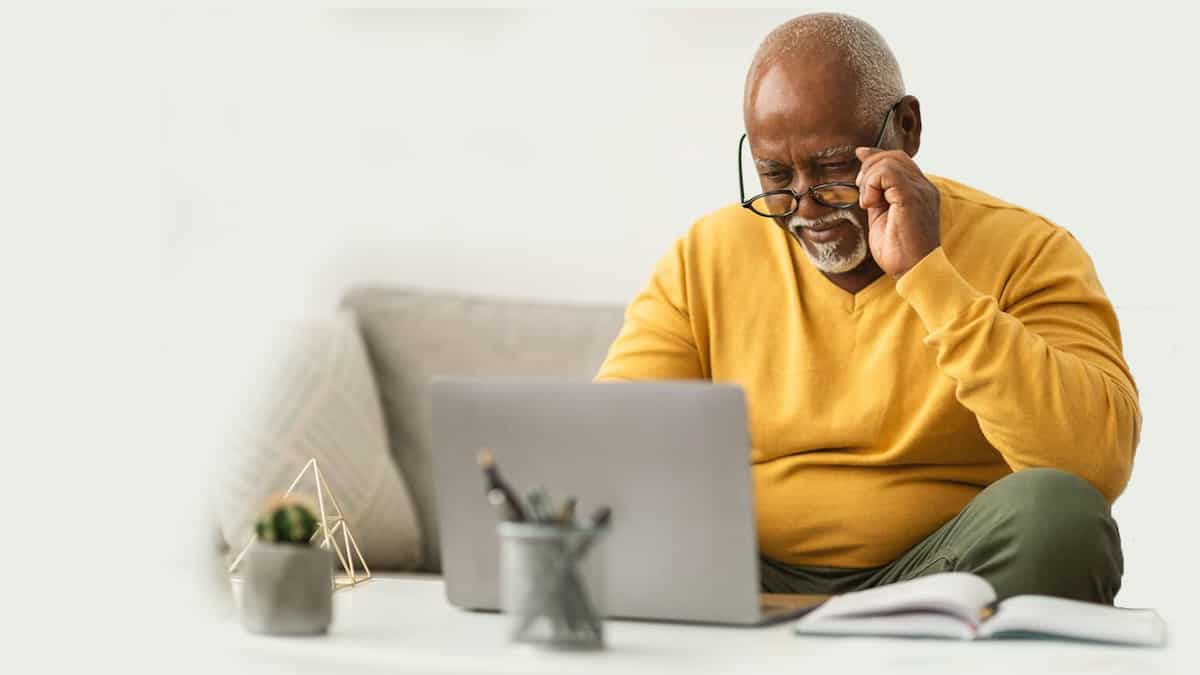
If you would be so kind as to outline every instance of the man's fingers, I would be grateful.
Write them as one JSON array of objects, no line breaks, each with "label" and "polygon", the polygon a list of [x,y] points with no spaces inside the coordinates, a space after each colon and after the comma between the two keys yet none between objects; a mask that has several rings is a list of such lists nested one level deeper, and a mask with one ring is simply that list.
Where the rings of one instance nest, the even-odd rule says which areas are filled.
[{"label": "man's fingers", "polygon": [[861,167],[855,182],[859,183],[863,175],[874,166],[882,162],[894,161],[919,173],[919,170],[911,157],[902,151],[894,150],[887,151],[861,147],[856,149],[856,154],[860,157]]},{"label": "man's fingers", "polygon": [[862,146],[855,149],[855,154],[859,160],[865,162],[867,158],[877,154],[885,152],[884,150],[866,146]]},{"label": "man's fingers", "polygon": [[908,166],[901,160],[891,157],[883,157],[869,166],[864,166],[857,181],[860,192],[860,205],[864,208],[880,208],[904,203],[906,197],[905,190],[913,185],[913,178]]},{"label": "man's fingers", "polygon": [[860,204],[861,208],[882,208],[888,205],[884,193],[885,188],[882,184],[881,178],[874,180],[867,180],[860,182],[859,188]]},{"label": "man's fingers", "polygon": [[897,184],[894,167],[886,163],[877,163],[869,167],[864,167],[859,177],[858,182],[860,194],[860,205],[864,208],[886,208],[889,204],[886,192]]},{"label": "man's fingers", "polygon": [[889,151],[882,150],[877,148],[863,147],[858,147],[855,152],[861,164],[859,173],[854,182],[859,183],[862,177],[870,167],[889,155]]}]

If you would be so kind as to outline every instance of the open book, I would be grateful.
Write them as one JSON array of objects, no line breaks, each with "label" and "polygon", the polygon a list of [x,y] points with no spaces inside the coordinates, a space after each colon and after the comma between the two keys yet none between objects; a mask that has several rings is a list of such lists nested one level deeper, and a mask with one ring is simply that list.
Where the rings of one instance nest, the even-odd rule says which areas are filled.
[{"label": "open book", "polygon": [[794,632],[804,634],[934,637],[970,640],[1015,637],[1042,637],[1161,647],[1166,643],[1166,625],[1154,610],[1116,608],[1104,605],[1046,596],[1028,595],[1012,597],[997,603],[995,591],[983,578],[967,573],[940,573],[912,580],[833,597],[795,623]]}]

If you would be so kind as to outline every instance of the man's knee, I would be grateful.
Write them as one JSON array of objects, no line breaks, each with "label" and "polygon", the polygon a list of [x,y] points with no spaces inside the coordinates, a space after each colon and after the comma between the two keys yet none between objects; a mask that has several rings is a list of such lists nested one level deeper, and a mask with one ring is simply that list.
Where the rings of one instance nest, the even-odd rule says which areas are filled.
[{"label": "man's knee", "polygon": [[1119,587],[1123,566],[1118,532],[1107,501],[1095,487],[1083,479],[1062,470],[1039,468],[1019,471],[989,486],[981,495],[1006,540],[1008,574],[1003,575],[1012,585],[1005,594],[1032,593],[1056,595],[1109,603]]},{"label": "man's knee", "polygon": [[1049,513],[1060,513],[1063,520],[1077,518],[1090,519],[1092,514],[1109,515],[1109,504],[1099,490],[1085,480],[1068,472],[1051,468],[1034,468],[1016,472],[994,483],[982,493],[1000,501],[1013,512],[1014,516],[1037,520]]}]

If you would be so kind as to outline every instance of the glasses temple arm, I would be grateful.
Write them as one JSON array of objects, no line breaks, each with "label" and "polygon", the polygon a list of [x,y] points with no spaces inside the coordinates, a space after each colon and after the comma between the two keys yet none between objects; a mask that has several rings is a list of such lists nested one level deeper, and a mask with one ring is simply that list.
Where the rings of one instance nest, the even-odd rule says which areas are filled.
[{"label": "glasses temple arm", "polygon": [[743,174],[743,167],[741,162],[743,145],[747,136],[744,132],[739,141],[737,162],[738,166],[740,203],[745,203],[744,179]]}]

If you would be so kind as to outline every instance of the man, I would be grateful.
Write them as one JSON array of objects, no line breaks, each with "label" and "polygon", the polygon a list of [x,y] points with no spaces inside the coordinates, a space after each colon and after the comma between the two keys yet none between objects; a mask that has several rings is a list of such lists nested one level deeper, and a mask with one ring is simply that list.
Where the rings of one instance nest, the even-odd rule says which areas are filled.
[{"label": "man", "polygon": [[836,594],[944,571],[969,571],[989,579],[1001,597],[1034,592],[1112,604],[1124,569],[1119,538],[1109,507],[1127,483],[1140,428],[1137,391],[1122,356],[1118,324],[1088,256],[1070,233],[1037,215],[951,180],[924,174],[915,162],[922,130],[920,105],[905,91],[896,59],[880,35],[860,19],[819,13],[788,21],[765,38],[749,70],[743,103],[748,145],[764,193],[701,218],[660,261],[648,286],[634,300],[597,379],[707,379],[741,384],[747,395],[763,591]]}]

